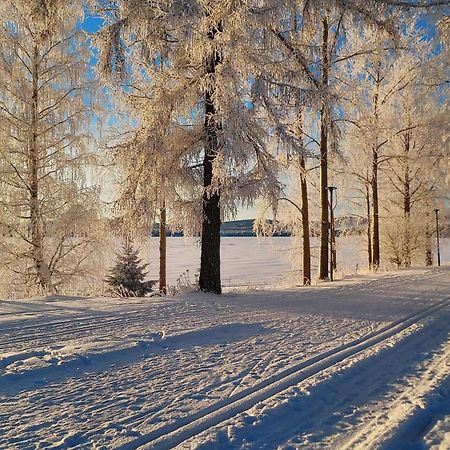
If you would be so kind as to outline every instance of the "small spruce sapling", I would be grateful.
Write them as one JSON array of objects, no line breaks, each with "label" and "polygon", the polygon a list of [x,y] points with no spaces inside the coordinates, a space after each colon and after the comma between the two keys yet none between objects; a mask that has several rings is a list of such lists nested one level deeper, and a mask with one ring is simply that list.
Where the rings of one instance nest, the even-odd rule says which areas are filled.
[{"label": "small spruce sapling", "polygon": [[148,264],[143,264],[138,255],[138,250],[134,250],[131,242],[126,242],[123,247],[122,252],[117,254],[117,258],[115,264],[110,271],[110,275],[106,278],[106,282],[110,285],[110,291],[122,297],[139,296],[143,296],[152,291],[152,282],[148,281],[143,281],[148,272],[144,272]]}]

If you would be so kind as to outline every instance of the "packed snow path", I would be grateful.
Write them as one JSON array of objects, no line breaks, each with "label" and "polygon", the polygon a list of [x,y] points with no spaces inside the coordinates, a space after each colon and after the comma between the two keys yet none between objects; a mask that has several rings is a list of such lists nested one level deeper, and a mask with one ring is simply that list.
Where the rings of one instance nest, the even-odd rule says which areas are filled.
[{"label": "packed snow path", "polygon": [[137,299],[129,300],[66,298],[50,298],[32,301],[0,301],[0,448],[170,448],[174,446],[214,448],[371,448],[413,445],[420,441],[431,448],[447,448],[450,441],[449,373],[450,365],[450,269],[439,270],[406,272],[400,275],[296,290],[224,295],[220,298],[194,293],[174,299]]}]

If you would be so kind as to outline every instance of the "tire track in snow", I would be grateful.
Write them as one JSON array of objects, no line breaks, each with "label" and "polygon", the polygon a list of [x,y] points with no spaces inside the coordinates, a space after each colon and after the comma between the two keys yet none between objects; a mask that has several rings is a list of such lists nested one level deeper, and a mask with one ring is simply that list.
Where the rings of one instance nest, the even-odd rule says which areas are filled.
[{"label": "tire track in snow", "polygon": [[191,415],[184,417],[173,423],[162,427],[144,435],[118,448],[122,450],[130,450],[143,446],[160,450],[172,448],[193,437],[251,408],[257,404],[279,393],[344,360],[380,343],[385,340],[394,336],[434,313],[450,305],[450,299],[446,299],[420,311],[394,322],[379,330],[318,355],[303,362],[287,368],[250,388],[245,389]]}]

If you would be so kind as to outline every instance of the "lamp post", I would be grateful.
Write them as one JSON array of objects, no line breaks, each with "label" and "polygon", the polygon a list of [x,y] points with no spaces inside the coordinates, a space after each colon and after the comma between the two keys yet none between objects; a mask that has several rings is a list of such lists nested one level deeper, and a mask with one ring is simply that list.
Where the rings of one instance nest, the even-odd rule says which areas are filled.
[{"label": "lamp post", "polygon": [[333,193],[337,188],[334,186],[328,186],[327,188],[329,192],[330,196],[330,281],[333,281],[333,276],[336,265],[335,239],[334,215],[334,209],[335,205],[333,205]]},{"label": "lamp post", "polygon": [[440,251],[439,232],[439,209],[434,209],[436,221],[436,233],[437,251],[437,258],[438,266],[442,265],[441,264],[440,257]]}]

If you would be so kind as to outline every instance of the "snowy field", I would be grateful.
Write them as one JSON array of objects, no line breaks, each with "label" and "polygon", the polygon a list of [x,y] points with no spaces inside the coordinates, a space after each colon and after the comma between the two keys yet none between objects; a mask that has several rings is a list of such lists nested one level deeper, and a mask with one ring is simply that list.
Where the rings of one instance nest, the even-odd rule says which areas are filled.
[{"label": "snowy field", "polygon": [[[291,238],[286,237],[266,238],[240,237],[227,237],[221,239],[221,261],[222,281],[224,286],[241,286],[246,285],[258,287],[263,285],[268,286],[278,285],[287,286],[292,285],[293,279],[288,275],[292,268],[292,261],[296,251],[291,249]],[[181,277],[184,282],[186,274],[191,282],[195,282],[195,274],[199,271],[200,261],[199,239],[167,238],[167,280],[170,285],[177,285],[177,279]],[[367,253],[365,239],[361,236],[337,237],[337,277],[349,274],[363,274],[367,267]],[[157,279],[159,269],[158,252],[159,238],[152,238],[150,254],[147,258],[149,262],[149,275],[151,279]],[[450,264],[450,238],[443,238],[441,244],[441,262]],[[314,237],[311,244],[313,253],[317,252],[319,243]],[[395,270],[394,265],[386,264],[382,269],[389,270]],[[312,258],[313,274],[317,265],[317,258]],[[297,249],[297,260],[301,257],[301,250]],[[297,273],[297,280],[301,280],[301,274]]]},{"label": "snowy field", "polygon": [[181,448],[226,449],[234,448],[371,449],[450,449],[450,265],[439,269],[416,269],[374,277],[360,275],[337,283],[308,288],[226,294],[220,297],[191,292],[174,298],[124,299],[51,297],[40,300],[0,300],[0,449],[68,448],[87,449]]}]

